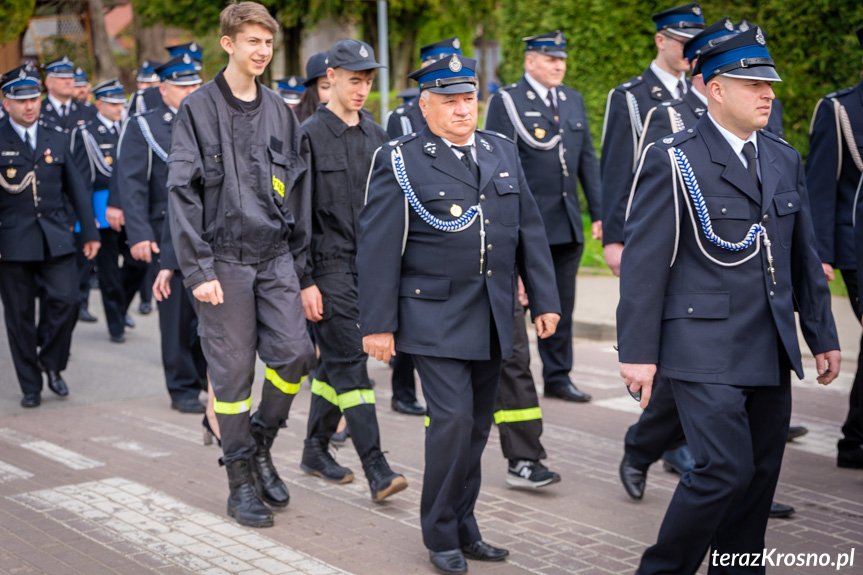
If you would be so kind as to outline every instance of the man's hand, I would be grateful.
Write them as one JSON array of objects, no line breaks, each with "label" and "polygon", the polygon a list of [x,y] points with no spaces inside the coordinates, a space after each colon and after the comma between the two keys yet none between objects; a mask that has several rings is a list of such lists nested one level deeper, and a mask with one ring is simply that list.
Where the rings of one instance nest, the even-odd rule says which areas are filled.
[{"label": "man's hand", "polygon": [[643,409],[647,407],[651,396],[653,383],[657,368],[655,364],[638,364],[622,363],[620,370],[621,377],[631,393],[641,392],[641,396],[640,405]]},{"label": "man's hand", "polygon": [[395,355],[394,340],[393,332],[384,333],[370,334],[363,337],[363,349],[368,355],[380,361],[385,363],[389,362],[390,358]]},{"label": "man's hand", "polygon": [[537,337],[541,339],[545,339],[551,336],[555,333],[557,325],[560,319],[560,315],[555,313],[546,313],[537,316],[534,318],[534,322],[536,329]]},{"label": "man's hand", "polygon": [[623,243],[618,242],[616,243],[610,243],[604,246],[604,254],[607,265],[615,276],[620,277],[620,268],[622,253],[624,247]]},{"label": "man's hand", "polygon": [[150,263],[152,259],[152,253],[160,254],[160,250],[156,242],[146,240],[134,244],[130,249],[130,253],[134,259]]},{"label": "man's hand", "polygon": [[99,250],[101,245],[101,241],[89,241],[84,244],[83,248],[83,252],[87,260],[91,260],[95,258]]},{"label": "man's hand", "polygon": [[321,293],[315,284],[301,290],[301,298],[306,319],[313,322],[317,322],[323,319],[323,302]]},{"label": "man's hand", "polygon": [[598,220],[591,223],[591,235],[592,239],[602,241],[602,224],[601,220]]},{"label": "man's hand", "polygon": [[125,225],[124,215],[122,209],[110,206],[106,207],[106,219],[113,230],[117,232],[120,232],[123,225]]},{"label": "man's hand", "polygon": [[201,284],[193,290],[193,296],[198,300],[204,303],[209,303],[216,305],[224,303],[224,294],[219,281],[217,280],[212,280]]},{"label": "man's hand", "polygon": [[828,385],[838,376],[841,362],[841,355],[839,350],[833,350],[815,355],[816,367],[818,373],[817,382],[822,385]]},{"label": "man's hand", "polygon": [[833,266],[831,264],[822,262],[822,268],[828,282],[832,282],[835,278],[835,274]]},{"label": "man's hand", "polygon": [[529,299],[526,293],[525,287],[521,276],[517,276],[517,297],[519,302],[523,307],[527,307],[529,304]]},{"label": "man's hand", "polygon": [[154,296],[158,302],[164,301],[171,295],[170,282],[173,276],[174,272],[173,270],[163,269],[158,272],[153,285],[152,289]]}]

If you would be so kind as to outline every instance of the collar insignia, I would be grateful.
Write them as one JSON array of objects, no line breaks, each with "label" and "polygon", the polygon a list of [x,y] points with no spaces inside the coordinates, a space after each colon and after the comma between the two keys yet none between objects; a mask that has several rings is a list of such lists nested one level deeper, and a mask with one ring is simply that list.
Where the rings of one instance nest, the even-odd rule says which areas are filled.
[{"label": "collar insignia", "polygon": [[426,142],[424,146],[424,152],[428,155],[434,157],[436,157],[436,143],[434,142]]}]

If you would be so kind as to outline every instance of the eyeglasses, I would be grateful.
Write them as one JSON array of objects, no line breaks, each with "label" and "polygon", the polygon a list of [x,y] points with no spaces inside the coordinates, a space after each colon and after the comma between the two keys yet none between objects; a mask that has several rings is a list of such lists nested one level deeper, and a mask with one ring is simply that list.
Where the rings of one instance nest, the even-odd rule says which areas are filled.
[{"label": "eyeglasses", "polygon": [[681,45],[685,45],[687,42],[687,40],[682,40],[673,36],[672,34],[664,32],[660,33],[666,38],[673,41],[680,43]]}]

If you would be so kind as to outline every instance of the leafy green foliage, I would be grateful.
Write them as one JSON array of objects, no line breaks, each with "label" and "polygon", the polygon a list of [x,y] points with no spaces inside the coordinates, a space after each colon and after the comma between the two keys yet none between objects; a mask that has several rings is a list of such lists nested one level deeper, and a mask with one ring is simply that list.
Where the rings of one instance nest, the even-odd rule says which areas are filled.
[{"label": "leafy green foliage", "polygon": [[35,7],[35,0],[3,0],[0,4],[0,23],[0,45],[16,40],[26,30],[30,17],[33,15]]},{"label": "leafy green foliage", "polygon": [[[605,103],[608,91],[646,68],[655,55],[653,36],[655,32],[650,14],[684,2],[644,2],[640,0],[546,0],[539,9],[536,2],[525,0],[502,0],[498,21],[498,37],[503,49],[503,62],[500,71],[502,82],[514,82],[523,72],[523,36],[560,29],[567,35],[569,53],[566,83],[582,92],[586,100],[594,141],[599,144]],[[854,34],[854,28],[863,24],[863,4],[856,0],[811,0],[800,2],[785,0],[753,0],[750,4],[727,0],[701,0],[706,22],[711,23],[726,15],[736,21],[745,18],[763,28],[767,34],[768,47],[784,81],[773,86],[784,105],[786,138],[802,153],[808,152],[808,131],[811,114],[818,99],[831,92],[859,82],[863,52]]]}]

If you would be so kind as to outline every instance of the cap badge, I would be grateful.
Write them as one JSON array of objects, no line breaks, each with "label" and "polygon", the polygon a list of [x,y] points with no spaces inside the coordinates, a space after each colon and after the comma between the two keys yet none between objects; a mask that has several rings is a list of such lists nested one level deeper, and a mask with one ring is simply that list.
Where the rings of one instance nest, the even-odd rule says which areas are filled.
[{"label": "cap badge", "polygon": [[183,55],[183,63],[188,64],[192,63],[191,62],[191,59],[187,52],[186,54]]},{"label": "cap badge", "polygon": [[545,129],[539,128],[535,128],[534,133],[534,134],[537,139],[541,139],[545,137],[546,133]]},{"label": "cap badge", "polygon": [[458,58],[454,53],[449,63],[449,68],[453,73],[457,73],[461,71],[463,67],[461,62]]},{"label": "cap badge", "polygon": [[765,38],[762,31],[759,26],[756,30],[756,32],[755,39],[758,44],[765,47],[766,43]]},{"label": "cap badge", "polygon": [[700,16],[702,13],[702,9],[699,7],[701,6],[695,5],[697,6],[693,6],[692,11],[696,16]]},{"label": "cap badge", "polygon": [[558,32],[555,37],[554,39],[554,43],[557,47],[563,44],[563,37],[562,33]]},{"label": "cap badge", "polygon": [[455,38],[452,43],[452,47],[455,49],[460,49],[460,42],[458,38]]},{"label": "cap badge", "polygon": [[463,212],[462,208],[458,205],[457,204],[453,204],[450,209],[450,213],[452,216],[457,218],[461,216]]},{"label": "cap badge", "polygon": [[537,96],[536,95],[533,91],[529,90],[528,90],[526,94],[527,98],[532,101],[536,99]]},{"label": "cap badge", "polygon": [[[729,31],[733,31],[734,27],[732,22],[730,20],[726,19],[725,24],[725,28]],[[749,28],[743,22],[740,27],[741,31],[745,31]]]},{"label": "cap badge", "polygon": [[566,101],[566,95],[564,92],[560,91],[558,93],[558,98],[562,101]]},{"label": "cap badge", "polygon": [[27,76],[25,69],[22,68],[19,73],[19,79],[25,79]]},{"label": "cap badge", "polygon": [[359,55],[363,58],[367,58],[369,56],[369,52],[366,50],[365,46],[361,46],[359,51]]},{"label": "cap badge", "polygon": [[674,140],[674,138],[672,137],[668,137],[666,138],[665,138],[661,141],[665,144],[671,144]]},{"label": "cap badge", "polygon": [[194,42],[190,44],[190,50],[194,52],[198,51],[199,49],[198,45]]},{"label": "cap badge", "polygon": [[295,77],[291,77],[288,82],[288,85],[293,88],[297,86],[297,82]]}]

